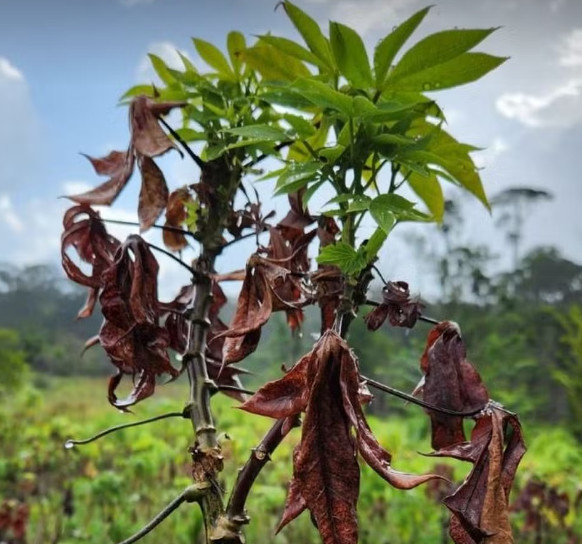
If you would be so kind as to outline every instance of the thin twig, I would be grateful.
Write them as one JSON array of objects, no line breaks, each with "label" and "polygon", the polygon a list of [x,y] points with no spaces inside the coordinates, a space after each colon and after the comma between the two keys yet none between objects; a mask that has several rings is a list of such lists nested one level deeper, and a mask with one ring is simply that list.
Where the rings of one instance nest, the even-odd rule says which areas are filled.
[{"label": "thin twig", "polygon": [[135,534],[118,544],[131,544],[136,542],[149,533],[178,508],[183,502],[193,502],[199,499],[204,494],[204,490],[200,489],[195,486],[189,486],[142,528]]},{"label": "thin twig", "polygon": [[186,418],[190,416],[183,411],[181,412],[172,412],[146,419],[130,423],[122,424],[108,428],[86,439],[78,440],[69,439],[65,443],[65,448],[69,449],[76,445],[88,444],[116,431],[128,428],[142,425],[165,419],[173,417],[182,417]]},{"label": "thin twig", "polygon": [[362,380],[371,386],[377,389],[427,409],[452,416],[463,417],[471,417],[476,415],[485,409],[487,405],[485,405],[477,409],[465,412],[461,412],[439,407],[426,402],[394,388],[372,379],[361,375]]},{"label": "thin twig", "polygon": [[204,169],[206,167],[206,163],[198,156],[196,155],[190,147],[180,136],[164,119],[160,117],[159,120],[161,123],[180,144],[186,152],[192,159],[197,165],[200,169]]},{"label": "thin twig", "polygon": [[372,265],[372,267],[376,272],[380,278],[384,285],[387,285],[387,281],[384,278],[382,274],[379,269],[378,269],[376,265]]},{"label": "thin twig", "polygon": [[[270,154],[261,154],[255,159],[253,159],[244,164],[243,165],[243,169],[247,169],[252,167],[264,160],[270,156]],[[274,151],[279,151],[285,147],[291,145],[294,141],[285,141],[287,142],[282,142],[274,147]]]},{"label": "thin twig", "polygon": [[162,253],[172,259],[179,264],[185,268],[193,275],[195,275],[195,271],[192,267],[188,265],[178,257],[170,252],[152,243],[146,242],[146,243],[150,248]]},{"label": "thin twig", "polygon": [[217,389],[220,391],[227,391],[241,393],[249,395],[252,395],[256,392],[254,391],[230,385],[217,385]]},{"label": "thin twig", "polygon": [[[190,236],[196,239],[195,234],[191,232],[180,228],[155,224],[150,227],[154,228],[159,229],[170,232],[178,233],[186,236]],[[98,218],[99,222],[122,225],[140,227],[140,225],[138,222],[130,221],[118,220],[102,218]]]},{"label": "thin twig", "polygon": [[266,231],[266,227],[264,227],[260,230],[257,230],[246,234],[234,239],[227,242],[221,246],[222,249],[226,248],[244,239],[245,239],[256,236],[256,235],[261,234]]}]

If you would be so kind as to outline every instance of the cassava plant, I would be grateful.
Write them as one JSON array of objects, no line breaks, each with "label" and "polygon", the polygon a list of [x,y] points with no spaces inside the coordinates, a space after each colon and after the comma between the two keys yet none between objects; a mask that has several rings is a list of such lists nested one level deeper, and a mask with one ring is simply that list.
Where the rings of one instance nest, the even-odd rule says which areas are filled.
[{"label": "cassava plant", "polygon": [[[390,453],[378,442],[367,423],[364,406],[371,400],[370,388],[399,396],[424,408],[431,420],[433,455],[469,461],[474,468],[443,502],[451,512],[450,535],[456,544],[513,542],[508,514],[508,497],[518,464],[525,450],[518,417],[492,401],[476,370],[468,360],[459,328],[454,322],[428,319],[404,282],[386,282],[381,301],[368,300],[369,283],[381,275],[375,264],[382,246],[400,223],[441,221],[444,205],[441,182],[453,183],[489,206],[471,152],[477,148],[458,141],[444,129],[445,117],[435,101],[425,94],[477,80],[506,59],[470,51],[495,29],[453,29],[429,35],[401,54],[401,49],[430,10],[423,9],[398,26],[376,45],[371,63],[361,37],[350,27],[331,21],[327,37],[313,19],[289,1],[281,5],[304,42],[266,34],[249,46],[239,31],[227,34],[227,55],[207,41],[194,39],[194,46],[209,70],[201,73],[184,54],[182,70],[171,69],[159,57],[149,55],[162,84],[135,86],[122,97],[129,105],[130,135],[128,149],[90,160],[97,173],[109,179],[86,193],[68,196],[76,204],[65,213],[61,260],[70,279],[89,288],[87,302],[78,317],[89,316],[98,300],[105,320],[98,334],[87,345],[100,344],[118,370],[109,382],[108,399],[122,411],[154,394],[158,377],[188,375],[190,393],[184,410],[159,417],[183,416],[191,420],[194,434],[190,449],[193,483],[127,543],[137,541],[183,502],[196,502],[201,507],[207,543],[243,543],[243,528],[250,520],[244,506],[257,475],[292,428],[301,425],[301,438],[294,451],[288,494],[279,530],[307,509],[324,543],[346,544],[358,541],[357,505],[361,461],[371,466],[388,484],[405,491],[441,476],[433,474],[415,475],[394,470]],[[363,313],[368,328],[375,331],[387,321],[392,326],[413,328],[420,319],[434,323],[419,363],[424,378],[410,395],[363,376],[349,344],[349,324]],[[241,386],[239,363],[258,348],[262,329],[273,312],[285,312],[292,332],[302,326],[304,307],[317,304],[321,315],[321,334],[312,349],[279,377],[251,393]],[[253,451],[234,482],[221,483],[223,458],[212,411],[212,396],[219,391],[235,398],[250,417],[272,417],[274,425]],[[107,232],[106,221],[92,206],[111,206],[138,167],[141,177],[138,211],[140,234],[152,228],[162,229],[165,249],[153,245],[136,233],[121,242]],[[199,180],[170,191],[155,158],[171,150],[182,152],[200,168]],[[159,301],[157,252],[170,255],[191,273],[191,279],[169,303]],[[240,240],[254,236],[257,245],[243,269],[217,271],[216,259]],[[268,178],[276,178],[275,195],[288,195],[289,210],[279,221],[265,209],[253,184]],[[219,317],[226,301],[221,282],[243,280],[230,326]],[[119,399],[115,390],[125,375],[132,376],[133,388],[127,399]],[[309,210],[309,202],[316,193],[329,199],[322,212]],[[163,117],[172,111],[181,114],[181,126],[173,128]],[[464,421],[475,420],[469,439],[465,436]],[[172,365],[169,352],[180,355],[181,368]],[[316,245],[316,267],[311,266],[310,246]],[[363,240],[362,225],[373,226],[372,234]],[[81,268],[71,253],[86,264]]]}]

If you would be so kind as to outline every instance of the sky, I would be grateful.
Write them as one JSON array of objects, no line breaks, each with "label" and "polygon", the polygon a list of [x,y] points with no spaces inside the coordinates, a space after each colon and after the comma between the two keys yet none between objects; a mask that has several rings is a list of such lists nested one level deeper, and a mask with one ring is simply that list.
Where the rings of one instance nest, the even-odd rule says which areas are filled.
[{"label": "sky", "polygon": [[[125,149],[128,141],[127,112],[117,105],[120,97],[131,85],[156,81],[145,55],[151,51],[177,67],[177,49],[199,64],[190,37],[205,39],[223,47],[228,30],[241,30],[251,42],[252,36],[266,32],[298,39],[282,9],[275,10],[275,0],[0,0],[0,261],[18,265],[60,262],[61,213],[69,206],[62,196],[102,183],[80,152],[99,157],[114,149]],[[456,138],[485,149],[473,156],[482,170],[483,183],[490,196],[508,187],[527,186],[552,192],[554,199],[532,208],[524,229],[524,249],[551,244],[573,261],[582,262],[582,183],[578,161],[582,152],[582,0],[433,0],[434,6],[409,44],[427,34],[443,29],[501,27],[476,49],[512,58],[477,83],[432,94],[444,108],[449,130]],[[329,19],[347,24],[361,33],[370,52],[381,37],[428,2],[423,0],[296,0],[296,4],[310,13],[326,29]],[[431,282],[422,266],[416,265],[405,228],[382,254],[381,265],[389,278],[408,280],[416,291],[431,291]],[[494,226],[495,218],[477,204],[466,203],[467,222],[462,236],[466,241],[489,242],[501,256],[501,263],[508,262],[509,249],[503,242],[503,234]],[[161,160],[170,188],[196,181],[197,170],[176,155]],[[133,182],[112,208],[102,212],[102,216],[135,221],[138,183]],[[162,292],[174,292],[183,275],[172,262],[162,262]],[[113,228],[112,232],[119,237],[136,229]],[[231,257],[220,260],[221,273],[228,270]],[[282,204],[267,198],[267,202],[282,210]],[[459,194],[452,188],[447,189],[447,196]]]}]

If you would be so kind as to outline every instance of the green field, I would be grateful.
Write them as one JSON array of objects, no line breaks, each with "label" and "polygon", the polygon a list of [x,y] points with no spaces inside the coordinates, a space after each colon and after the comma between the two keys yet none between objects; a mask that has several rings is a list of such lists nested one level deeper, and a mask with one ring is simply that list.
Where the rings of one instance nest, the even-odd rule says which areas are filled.
[{"label": "green field", "polygon": [[[187,448],[192,434],[189,421],[178,418],[166,420],[112,434],[96,442],[68,450],[62,447],[68,438],[84,438],[109,426],[182,409],[186,391],[184,382],[160,387],[156,396],[138,405],[134,414],[123,414],[108,406],[105,396],[106,379],[50,379],[42,378],[42,382],[2,401],[0,412],[0,495],[7,504],[27,503],[30,511],[27,527],[27,543],[113,543],[128,538],[190,483]],[[556,543],[579,542],[582,535],[582,520],[577,520],[573,506],[563,517],[565,497],[561,496],[562,510],[550,501],[566,492],[572,505],[579,491],[582,473],[582,449],[566,432],[559,429],[525,427],[529,450],[522,464],[513,499],[532,477],[548,485],[544,497],[532,500],[542,526],[528,529],[525,511],[514,513],[516,542],[539,542]],[[408,543],[429,544],[448,542],[446,534],[447,512],[437,501],[439,490],[423,487],[407,492],[394,490],[366,467],[363,472],[359,505],[361,541],[365,543]],[[275,537],[274,532],[284,503],[291,466],[291,451],[300,431],[296,430],[275,453],[254,487],[247,508],[252,520],[247,531],[247,542],[301,543],[320,542],[307,514],[302,516]],[[429,450],[427,421],[415,406],[408,406],[410,416],[370,420],[382,444],[394,454],[394,468],[406,471],[429,471],[443,462],[418,455]],[[219,430],[228,433],[223,442],[226,462],[224,486],[234,481],[234,474],[271,423],[267,419],[239,412],[230,398],[214,398]],[[185,505],[142,541],[146,543],[171,542],[177,544],[197,542],[201,534],[201,517],[196,505]],[[454,468],[454,479],[462,479],[470,466],[464,463],[446,462]],[[543,540],[535,540],[537,530]]]}]

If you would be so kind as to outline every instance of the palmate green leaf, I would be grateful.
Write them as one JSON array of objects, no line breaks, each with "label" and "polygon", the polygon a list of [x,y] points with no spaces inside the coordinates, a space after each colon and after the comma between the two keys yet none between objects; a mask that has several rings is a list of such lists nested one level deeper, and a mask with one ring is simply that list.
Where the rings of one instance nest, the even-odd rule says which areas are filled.
[{"label": "palmate green leaf", "polygon": [[193,129],[186,127],[182,127],[184,128],[179,128],[174,131],[179,135],[182,140],[186,142],[198,141],[207,140],[207,134],[202,131],[197,131]]},{"label": "palmate green leaf", "polygon": [[367,265],[367,261],[364,252],[359,252],[349,245],[343,242],[338,242],[335,244],[326,246],[322,248],[317,258],[317,263],[337,266],[345,275],[356,275]]},{"label": "palmate green leaf", "polygon": [[323,158],[327,162],[332,164],[336,162],[339,158],[346,150],[346,146],[340,144],[330,147],[323,148],[318,150],[318,155]]},{"label": "palmate green leaf", "polygon": [[373,80],[368,58],[363,41],[356,31],[345,25],[330,21],[329,30],[331,46],[339,71],[347,80],[351,84],[356,87],[363,88],[368,88],[373,86]]},{"label": "palmate green leaf", "polygon": [[444,63],[436,65],[392,82],[393,87],[405,91],[437,91],[465,84],[479,79],[506,61],[508,57],[498,57],[482,53],[465,53]]},{"label": "palmate green leaf", "polygon": [[389,34],[376,46],[374,53],[374,61],[375,79],[377,88],[381,89],[392,62],[398,52],[414,31],[422,21],[431,7],[427,7],[419,11],[397,27]]},{"label": "palmate green leaf", "polygon": [[[383,230],[386,235],[388,235],[396,223],[396,218],[392,211],[385,206],[381,200],[377,200],[379,196],[370,203],[369,211],[371,215],[379,227]],[[387,195],[379,195],[383,197]]]},{"label": "palmate green leaf", "polygon": [[232,70],[226,58],[218,48],[209,42],[198,38],[193,38],[194,45],[198,53],[205,63],[216,70],[223,79],[235,80],[236,79]]},{"label": "palmate green leaf", "polygon": [[227,48],[231,64],[236,75],[240,77],[242,64],[241,59],[241,52],[246,49],[246,41],[244,35],[237,31],[230,31],[227,37]]},{"label": "palmate green leaf", "polygon": [[316,66],[323,68],[328,66],[316,55],[299,44],[286,38],[266,35],[259,36],[260,41],[272,46],[284,53],[299,60],[304,61]]},{"label": "palmate green leaf", "polygon": [[315,134],[316,130],[311,121],[300,116],[288,113],[283,115],[283,119],[289,124],[298,137],[303,138],[307,138]]},{"label": "palmate green leaf", "polygon": [[352,115],[353,111],[353,102],[352,98],[335,90],[318,80],[305,78],[296,81],[289,87],[316,106],[324,108],[329,108],[340,112],[348,116]]},{"label": "palmate green leaf", "polygon": [[387,81],[391,83],[403,78],[451,60],[470,50],[493,32],[496,28],[488,29],[458,29],[439,32],[428,36],[416,44],[405,53],[389,75]]},{"label": "palmate green leaf", "polygon": [[431,173],[425,177],[416,172],[406,172],[407,178],[407,182],[416,194],[424,203],[434,217],[435,221],[441,222],[444,214],[444,195],[439,181],[435,173]]},{"label": "palmate green leaf", "polygon": [[308,162],[295,162],[291,163],[283,170],[276,183],[275,192],[276,195],[289,193],[298,190],[306,185],[315,178],[321,166],[320,161],[310,161]]},{"label": "palmate green leaf", "polygon": [[242,57],[249,66],[260,74],[265,80],[272,81],[282,81],[289,82],[301,78],[309,77],[311,74],[305,65],[299,60],[284,53],[270,45],[263,43],[247,49],[241,53]]},{"label": "palmate green leaf", "polygon": [[257,124],[253,125],[250,125],[223,130],[225,132],[239,136],[243,138],[254,139],[263,141],[278,142],[284,141],[288,139],[288,136],[285,131],[275,126],[263,124]]},{"label": "palmate green leaf", "polygon": [[402,196],[393,194],[385,194],[377,196],[369,205],[370,213],[380,227],[384,229],[387,234],[394,225],[394,221],[432,221],[434,218],[414,208],[415,204]]},{"label": "palmate green leaf", "polygon": [[288,1],[284,1],[283,4],[285,11],[295,27],[301,35],[310,50],[327,66],[332,68],[333,66],[331,50],[329,42],[322,32],[318,24],[308,15],[294,4]]},{"label": "palmate green leaf", "polygon": [[154,54],[148,53],[149,58],[154,70],[163,83],[169,86],[175,83],[175,79],[168,70],[168,68],[163,60],[158,56]]}]

